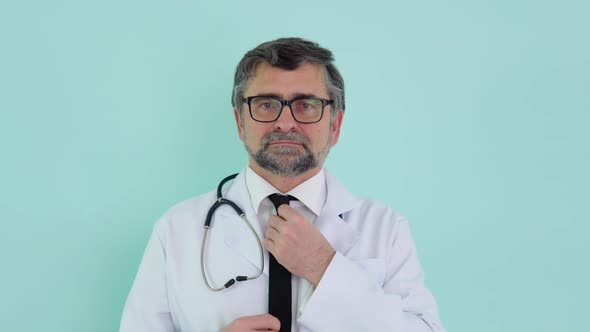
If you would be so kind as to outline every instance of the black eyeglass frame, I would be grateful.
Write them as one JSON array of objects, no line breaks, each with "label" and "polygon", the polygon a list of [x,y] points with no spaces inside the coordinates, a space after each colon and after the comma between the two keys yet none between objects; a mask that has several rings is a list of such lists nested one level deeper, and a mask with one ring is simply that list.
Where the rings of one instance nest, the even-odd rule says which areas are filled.
[{"label": "black eyeglass frame", "polygon": [[[334,100],[330,100],[322,98],[312,97],[300,97],[290,100],[286,100],[271,96],[257,95],[243,98],[242,101],[248,105],[249,112],[251,117],[254,121],[265,123],[275,122],[280,117],[285,106],[288,106],[290,110],[292,115],[296,122],[304,124],[311,124],[316,123],[322,120],[325,107],[334,103]],[[319,119],[317,121],[309,122],[303,122],[298,120],[295,115],[291,107],[292,103],[304,99],[309,99],[318,100],[322,102],[322,107]],[[275,119],[266,121],[260,120],[255,119],[252,113],[251,105],[251,101],[255,98],[259,98],[259,97],[271,99],[281,102],[281,108],[277,115]]]}]

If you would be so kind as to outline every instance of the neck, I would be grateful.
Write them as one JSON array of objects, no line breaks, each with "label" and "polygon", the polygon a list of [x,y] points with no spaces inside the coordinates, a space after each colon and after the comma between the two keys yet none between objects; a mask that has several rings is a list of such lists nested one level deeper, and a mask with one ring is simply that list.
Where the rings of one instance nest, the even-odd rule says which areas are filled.
[{"label": "neck", "polygon": [[280,176],[273,174],[267,170],[260,167],[254,162],[250,159],[249,165],[252,170],[263,178],[277,189],[282,193],[286,193],[315,175],[321,170],[321,165],[306,172],[297,176],[287,177]]}]

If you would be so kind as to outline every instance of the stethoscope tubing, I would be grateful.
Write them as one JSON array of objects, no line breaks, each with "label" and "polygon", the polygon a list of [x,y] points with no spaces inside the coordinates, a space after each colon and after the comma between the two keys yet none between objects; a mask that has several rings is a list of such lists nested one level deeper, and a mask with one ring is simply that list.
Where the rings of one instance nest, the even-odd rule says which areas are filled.
[{"label": "stethoscope tubing", "polygon": [[[256,279],[261,275],[264,270],[264,256],[261,242],[256,232],[243,211],[238,205],[222,196],[222,189],[225,183],[235,178],[238,174],[238,173],[227,176],[220,182],[217,188],[217,199],[208,211],[205,222],[201,250],[201,271],[204,282],[208,289],[212,291],[220,291],[229,288],[237,281],[243,281]],[[260,270],[255,276],[238,276],[228,281],[221,287],[213,287],[208,281],[205,270],[205,248],[209,230],[210,230],[214,214],[217,209],[224,204],[232,207],[233,209],[247,225],[257,242],[261,259]]]}]

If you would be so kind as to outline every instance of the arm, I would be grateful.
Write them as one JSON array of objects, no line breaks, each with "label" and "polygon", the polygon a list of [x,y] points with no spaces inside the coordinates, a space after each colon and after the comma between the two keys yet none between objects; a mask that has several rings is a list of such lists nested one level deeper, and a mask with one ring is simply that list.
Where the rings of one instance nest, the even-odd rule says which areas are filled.
[{"label": "arm", "polygon": [[158,228],[161,224],[159,221],[155,226],[146,248],[134,282],[128,297],[123,311],[120,328],[119,332],[172,332],[175,330],[168,304],[165,267],[166,255],[163,244],[159,235]]}]

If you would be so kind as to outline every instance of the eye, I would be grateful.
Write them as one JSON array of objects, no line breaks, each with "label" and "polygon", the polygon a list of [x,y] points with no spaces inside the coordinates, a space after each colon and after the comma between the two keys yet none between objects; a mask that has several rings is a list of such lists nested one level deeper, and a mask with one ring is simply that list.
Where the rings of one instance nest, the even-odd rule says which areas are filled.
[{"label": "eye", "polygon": [[262,111],[273,111],[277,108],[277,104],[275,100],[269,98],[263,97],[257,97],[252,100],[251,105],[255,110]]},{"label": "eye", "polygon": [[295,107],[298,111],[305,112],[317,111],[321,109],[321,102],[320,100],[312,99],[301,99],[299,100],[298,100],[294,103]]}]

